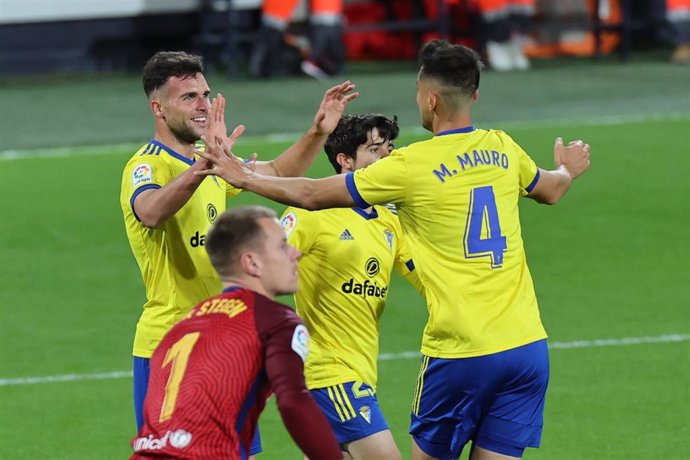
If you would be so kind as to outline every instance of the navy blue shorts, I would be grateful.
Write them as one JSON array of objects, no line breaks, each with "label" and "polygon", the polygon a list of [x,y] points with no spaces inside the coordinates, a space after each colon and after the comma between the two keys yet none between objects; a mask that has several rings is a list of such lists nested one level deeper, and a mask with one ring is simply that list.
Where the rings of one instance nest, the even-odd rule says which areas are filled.
[{"label": "navy blue shorts", "polygon": [[[150,371],[150,358],[144,358],[133,356],[133,391],[135,416],[137,427],[137,432],[140,430],[144,422],[143,417],[143,410],[144,402],[147,390]],[[258,425],[250,449],[250,455],[258,454],[262,451],[261,440]]]},{"label": "navy blue shorts", "polygon": [[374,391],[370,386],[359,381],[354,381],[323,388],[310,390],[312,395],[329,422],[341,447],[349,443],[366,437],[389,428],[380,408]]},{"label": "navy blue shorts", "polygon": [[548,347],[545,339],[517,348],[485,356],[456,359],[447,359],[423,357],[411,417],[410,433],[419,447],[428,455],[440,459],[455,459],[459,457],[464,446],[471,440],[479,447],[505,455],[521,457],[525,447],[539,447],[542,432],[544,403],[549,375]]}]

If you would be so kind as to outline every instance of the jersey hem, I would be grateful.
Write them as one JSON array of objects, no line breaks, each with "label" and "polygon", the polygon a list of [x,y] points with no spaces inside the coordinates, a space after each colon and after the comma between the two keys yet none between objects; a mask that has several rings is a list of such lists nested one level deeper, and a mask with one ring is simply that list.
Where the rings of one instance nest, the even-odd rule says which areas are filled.
[{"label": "jersey hem", "polygon": [[474,350],[463,352],[440,352],[436,350],[432,350],[423,346],[421,350],[422,355],[433,358],[450,359],[467,358],[483,356],[494,354],[520,347],[526,345],[548,338],[548,335],[544,333],[533,336],[531,336],[509,344],[484,350]]},{"label": "jersey hem", "polygon": [[155,348],[150,350],[143,349],[135,347],[134,346],[133,349],[132,353],[133,357],[144,358],[151,358],[154,352]]},{"label": "jersey hem", "polygon": [[351,377],[345,377],[334,379],[322,380],[315,382],[307,382],[307,389],[311,391],[312,390],[317,390],[322,389],[333,386],[353,382],[361,382],[369,386],[376,392],[376,382],[370,383],[358,376],[353,376]]}]

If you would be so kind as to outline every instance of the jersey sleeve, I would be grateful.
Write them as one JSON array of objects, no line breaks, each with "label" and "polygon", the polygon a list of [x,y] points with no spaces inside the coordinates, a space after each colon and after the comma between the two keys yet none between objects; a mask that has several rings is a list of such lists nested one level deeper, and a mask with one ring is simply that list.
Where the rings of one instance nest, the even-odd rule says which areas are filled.
[{"label": "jersey sleeve", "polygon": [[394,264],[395,270],[409,282],[422,297],[424,297],[424,288],[417,272],[412,255],[401,227],[400,228],[399,222],[396,228],[397,243]]},{"label": "jersey sleeve", "polygon": [[394,150],[391,155],[372,164],[365,168],[347,174],[346,183],[350,194],[357,206],[365,208],[375,204],[391,203],[397,205],[405,200],[409,183],[406,159],[401,150]]},{"label": "jersey sleeve", "polygon": [[261,334],[265,352],[265,365],[267,377],[276,396],[277,405],[285,426],[295,442],[309,459],[341,460],[342,456],[338,444],[327,420],[315,402],[306,386],[304,375],[304,362],[307,356],[309,345],[309,336],[307,328],[290,309],[291,314],[283,319],[273,330],[266,330]]},{"label": "jersey sleeve", "polygon": [[292,207],[288,207],[281,218],[281,224],[286,235],[289,244],[296,248],[303,254],[309,254],[319,232],[319,224],[318,213]]},{"label": "jersey sleeve", "polygon": [[162,188],[173,179],[172,173],[164,161],[161,160],[159,156],[153,155],[141,155],[131,160],[126,166],[123,173],[122,186],[122,195],[126,200],[128,197],[130,206],[135,217],[139,220],[134,211],[133,205],[136,198],[140,193],[146,190]]},{"label": "jersey sleeve", "polygon": [[519,176],[520,192],[522,196],[524,196],[530,193],[536,185],[539,179],[539,170],[536,164],[528,154],[516,143],[511,139],[513,148],[519,161]]},{"label": "jersey sleeve", "polygon": [[[234,187],[228,183],[226,182],[225,181],[226,187],[226,197],[230,198],[238,195],[242,190]],[[219,178],[219,180],[223,180],[221,179]]]}]

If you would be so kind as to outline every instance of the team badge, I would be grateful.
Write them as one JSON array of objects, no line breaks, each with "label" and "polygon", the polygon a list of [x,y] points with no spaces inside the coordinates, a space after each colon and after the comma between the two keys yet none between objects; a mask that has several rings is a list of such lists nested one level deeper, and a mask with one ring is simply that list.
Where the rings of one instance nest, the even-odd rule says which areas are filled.
[{"label": "team badge", "polygon": [[281,225],[286,236],[289,237],[295,227],[297,222],[297,218],[294,212],[290,212],[284,216],[281,220]]},{"label": "team badge", "polygon": [[390,250],[394,249],[393,248],[393,240],[394,236],[393,232],[389,229],[384,229],[384,234],[385,238]]},{"label": "team badge", "polygon": [[365,419],[367,423],[371,424],[371,411],[369,406],[368,405],[364,405],[359,408],[359,414]]},{"label": "team badge", "polygon": [[152,169],[150,165],[143,163],[135,168],[132,175],[133,183],[133,188],[143,183],[152,181]]},{"label": "team badge", "polygon": [[303,362],[306,361],[309,350],[309,343],[310,339],[309,334],[307,328],[303,324],[297,325],[294,331],[291,344],[291,348],[300,356]]}]

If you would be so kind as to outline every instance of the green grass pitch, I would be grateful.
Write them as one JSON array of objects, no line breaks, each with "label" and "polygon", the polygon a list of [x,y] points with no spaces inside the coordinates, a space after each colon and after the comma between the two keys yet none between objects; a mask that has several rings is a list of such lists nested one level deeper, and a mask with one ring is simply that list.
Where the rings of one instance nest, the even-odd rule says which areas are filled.
[{"label": "green grass pitch", "polygon": [[[690,116],[673,114],[612,120],[598,104],[600,123],[578,115],[581,122],[560,122],[557,116],[525,116],[504,128],[544,167],[552,167],[552,139],[559,134],[567,140],[580,136],[592,144],[592,167],[557,206],[547,208],[525,199],[521,204],[523,235],[544,321],[551,341],[551,375],[542,448],[525,452],[528,459],[690,459],[690,240],[688,231],[690,155]],[[131,339],[145,294],[125,237],[118,200],[121,171],[134,147],[66,147],[63,156],[26,155],[21,159],[0,158],[0,440],[0,459],[121,459],[129,456],[134,423],[131,404]],[[403,353],[417,351],[426,317],[425,305],[403,281],[394,278],[382,324],[379,398],[404,458],[409,458],[408,413],[420,361]],[[272,401],[260,422],[264,447],[263,459],[301,459],[283,427]],[[240,155],[258,151],[264,159],[279,152],[288,144],[263,141],[256,137],[237,146]],[[499,102],[484,110],[476,124],[497,127]],[[49,140],[24,140],[2,148],[49,147]],[[78,380],[33,383],[26,378],[74,375]],[[267,203],[250,193],[243,193],[229,204]],[[309,172],[315,177],[332,173],[324,157]],[[421,138],[418,131],[404,127],[399,146]],[[629,107],[649,102],[649,94],[630,94]],[[414,112],[402,112],[408,127],[415,123]],[[112,137],[110,141],[145,142],[137,133],[137,139]],[[399,105],[413,106],[413,94]],[[640,344],[625,338],[650,338]],[[2,137],[9,140],[16,131],[6,131]],[[538,79],[552,70],[535,71]],[[681,93],[687,105],[688,89]],[[660,108],[668,99],[656,101]]]}]

